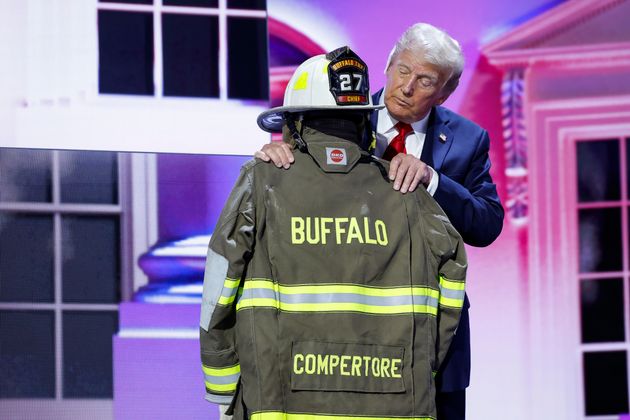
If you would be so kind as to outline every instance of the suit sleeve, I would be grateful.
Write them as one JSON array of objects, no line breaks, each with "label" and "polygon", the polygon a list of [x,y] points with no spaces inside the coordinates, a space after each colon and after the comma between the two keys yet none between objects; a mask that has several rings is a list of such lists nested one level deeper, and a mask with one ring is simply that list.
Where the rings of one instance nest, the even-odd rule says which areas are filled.
[{"label": "suit sleeve", "polygon": [[206,400],[220,404],[229,404],[234,396],[240,376],[240,365],[235,349],[235,308],[236,298],[241,286],[242,278],[253,249],[255,230],[255,208],[252,197],[251,173],[244,167],[218,220],[209,245],[204,276],[204,280],[200,324],[200,339],[202,368],[205,380]]},{"label": "suit sleeve", "polygon": [[467,262],[466,252],[463,240],[444,214],[438,211],[432,214],[426,214],[425,218],[428,222],[428,229],[431,233],[427,239],[432,252],[437,262],[437,275],[435,281],[439,292],[437,321],[436,364],[434,368],[438,370],[445,358],[458,327],[462,309],[464,305]]},{"label": "suit sleeve", "polygon": [[438,202],[466,243],[475,246],[486,246],[492,243],[498,236],[502,230],[504,214],[495,186],[490,176],[489,139],[487,132],[483,130],[463,183],[459,183],[442,173],[439,174],[439,184],[433,197]]}]

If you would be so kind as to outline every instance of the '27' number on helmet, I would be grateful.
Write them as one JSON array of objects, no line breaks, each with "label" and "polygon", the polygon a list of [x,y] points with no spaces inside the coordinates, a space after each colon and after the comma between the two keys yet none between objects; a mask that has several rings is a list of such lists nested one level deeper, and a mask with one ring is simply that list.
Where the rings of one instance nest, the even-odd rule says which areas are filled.
[{"label": "'27' number on helmet", "polygon": [[[363,74],[353,73],[344,73],[339,75],[340,83],[340,91],[360,91],[362,83],[363,78]],[[353,89],[352,84],[353,78],[356,83]]]}]

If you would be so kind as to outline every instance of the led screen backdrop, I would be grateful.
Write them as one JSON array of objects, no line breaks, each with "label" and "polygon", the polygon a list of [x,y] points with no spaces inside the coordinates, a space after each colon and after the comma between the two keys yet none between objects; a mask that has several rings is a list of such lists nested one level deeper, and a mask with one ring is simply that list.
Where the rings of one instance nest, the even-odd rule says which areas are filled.
[{"label": "led screen backdrop", "polygon": [[282,103],[284,87],[296,66],[306,58],[348,44],[369,64],[372,91],[383,86],[385,61],[397,37],[407,26],[422,20],[443,28],[461,42],[467,62],[460,85],[445,105],[488,129],[491,139],[492,174],[507,212],[501,237],[488,248],[469,248],[473,373],[468,395],[468,417],[473,419],[586,418],[616,419],[628,411],[628,352],[630,348],[629,143],[630,135],[630,30],[624,19],[630,12],[628,0],[503,2],[498,0],[425,2],[291,0],[245,1],[217,0],[67,1],[7,0],[0,7],[0,57],[7,77],[0,78],[0,418],[217,418],[216,408],[203,400],[203,377],[199,366],[196,328],[206,245],[220,211],[241,166],[270,137],[255,125],[258,112]]}]

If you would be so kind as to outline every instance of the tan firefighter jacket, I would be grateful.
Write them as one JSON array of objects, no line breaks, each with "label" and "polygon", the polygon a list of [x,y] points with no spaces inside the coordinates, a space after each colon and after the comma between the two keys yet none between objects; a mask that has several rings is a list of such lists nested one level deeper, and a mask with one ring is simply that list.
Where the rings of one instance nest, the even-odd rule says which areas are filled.
[{"label": "tan firefighter jacket", "polygon": [[205,274],[200,329],[201,355],[208,401],[232,405],[235,417],[263,420],[338,419],[427,419],[436,418],[434,377],[454,335],[464,299],[466,260],[463,242],[433,198],[422,188],[406,195],[394,190],[386,176],[387,164],[362,152],[356,144],[304,127],[303,136],[308,145],[308,153],[295,151],[295,162],[288,171],[255,159],[245,164],[220,217],[210,241]]}]

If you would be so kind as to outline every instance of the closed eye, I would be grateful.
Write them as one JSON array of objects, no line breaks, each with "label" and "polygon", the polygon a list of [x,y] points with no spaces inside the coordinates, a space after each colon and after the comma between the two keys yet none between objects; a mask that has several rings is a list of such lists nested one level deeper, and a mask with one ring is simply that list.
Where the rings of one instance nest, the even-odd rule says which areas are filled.
[{"label": "closed eye", "polygon": [[426,76],[422,76],[419,80],[420,80],[420,84],[424,87],[428,88],[433,87],[437,84],[437,80],[434,79],[434,78]]},{"label": "closed eye", "polygon": [[405,75],[410,74],[410,69],[404,66],[399,66],[398,69],[399,73]]}]

